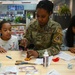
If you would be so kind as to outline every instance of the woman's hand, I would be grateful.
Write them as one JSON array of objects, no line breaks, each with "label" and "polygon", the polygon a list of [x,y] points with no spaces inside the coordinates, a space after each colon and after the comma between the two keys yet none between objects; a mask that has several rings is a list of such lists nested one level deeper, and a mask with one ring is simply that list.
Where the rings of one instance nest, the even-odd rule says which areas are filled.
[{"label": "woman's hand", "polygon": [[0,48],[0,53],[6,53],[7,51],[1,47]]},{"label": "woman's hand", "polygon": [[34,50],[27,50],[27,56],[28,58],[32,56],[34,56],[36,59],[39,55],[38,52]]},{"label": "woman's hand", "polygon": [[68,49],[70,50],[69,51],[73,53],[75,53],[75,48],[73,47]]},{"label": "woman's hand", "polygon": [[20,46],[22,46],[26,48],[27,46],[27,39],[25,38],[20,41]]}]

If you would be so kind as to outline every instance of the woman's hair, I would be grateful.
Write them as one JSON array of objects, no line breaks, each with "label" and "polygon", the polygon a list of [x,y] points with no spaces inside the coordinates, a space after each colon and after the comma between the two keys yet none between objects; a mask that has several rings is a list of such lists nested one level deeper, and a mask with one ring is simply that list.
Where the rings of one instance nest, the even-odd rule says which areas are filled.
[{"label": "woman's hair", "polygon": [[5,21],[1,21],[0,24],[0,31],[4,23],[9,23],[11,26],[11,23],[7,21],[3,20]]},{"label": "woman's hair", "polygon": [[38,8],[42,8],[45,9],[49,14],[50,12],[53,13],[53,9],[54,5],[51,1],[45,0],[43,0],[39,2],[36,7],[36,11]]},{"label": "woman's hair", "polygon": [[67,46],[69,47],[73,47],[74,42],[74,38],[75,34],[73,32],[73,27],[75,27],[75,15],[71,18],[69,26],[66,33],[66,38]]}]

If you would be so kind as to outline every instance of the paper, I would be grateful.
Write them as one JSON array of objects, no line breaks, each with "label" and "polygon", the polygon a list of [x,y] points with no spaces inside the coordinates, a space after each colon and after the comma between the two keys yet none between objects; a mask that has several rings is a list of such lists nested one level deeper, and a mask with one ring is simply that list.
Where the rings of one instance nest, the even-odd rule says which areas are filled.
[{"label": "paper", "polygon": [[64,52],[60,52],[57,56],[67,61],[69,61],[73,59],[75,58],[69,54],[68,54]]},{"label": "paper", "polygon": [[16,66],[7,66],[9,67],[4,67],[0,68],[0,75],[9,75],[7,74],[12,75],[18,75],[18,70]]},{"label": "paper", "polygon": [[46,74],[49,75],[60,75],[59,72],[58,72],[55,70],[51,70],[51,71]]},{"label": "paper", "polygon": [[[43,64],[43,58],[37,58],[34,63],[37,64]],[[49,66],[52,60],[53,56],[50,56],[49,59]]]},{"label": "paper", "polygon": [[53,56],[50,56],[49,59],[49,64],[50,66]]},{"label": "paper", "polygon": [[43,58],[37,58],[34,63],[37,64],[43,64]]}]

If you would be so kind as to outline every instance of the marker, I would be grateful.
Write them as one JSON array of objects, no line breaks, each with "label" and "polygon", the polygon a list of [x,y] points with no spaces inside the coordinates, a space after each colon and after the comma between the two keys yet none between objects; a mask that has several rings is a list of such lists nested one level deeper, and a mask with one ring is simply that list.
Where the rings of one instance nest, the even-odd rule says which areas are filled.
[{"label": "marker", "polygon": [[10,56],[6,56],[7,58],[12,59]]}]

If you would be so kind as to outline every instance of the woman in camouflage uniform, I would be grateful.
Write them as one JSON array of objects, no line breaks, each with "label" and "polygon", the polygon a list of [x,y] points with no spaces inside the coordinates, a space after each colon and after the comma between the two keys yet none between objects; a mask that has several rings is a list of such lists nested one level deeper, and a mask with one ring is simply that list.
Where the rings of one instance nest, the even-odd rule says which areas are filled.
[{"label": "woman in camouflage uniform", "polygon": [[41,1],[37,4],[36,8],[36,12],[37,18],[34,22],[30,23],[30,24],[26,32],[25,38],[27,38],[22,42],[25,47],[28,47],[26,46],[31,47],[29,45],[33,46],[33,49],[29,50],[28,51],[29,56],[40,57],[42,57],[45,50],[47,50],[50,56],[51,55],[55,55],[59,53],[60,51],[60,47],[62,43],[62,29],[59,23],[56,22],[51,20],[50,17],[53,11],[53,6],[54,6],[52,2],[47,0],[43,0],[45,1]]}]

